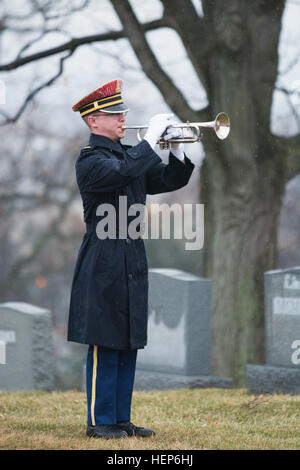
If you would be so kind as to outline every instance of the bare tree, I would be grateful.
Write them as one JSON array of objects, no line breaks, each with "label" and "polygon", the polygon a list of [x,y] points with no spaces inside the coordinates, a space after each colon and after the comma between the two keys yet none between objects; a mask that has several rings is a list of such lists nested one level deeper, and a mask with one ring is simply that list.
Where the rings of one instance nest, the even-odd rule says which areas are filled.
[{"label": "bare tree", "polygon": [[[243,384],[245,363],[264,362],[264,326],[263,275],[265,271],[275,266],[277,251],[277,225],[286,183],[300,171],[299,149],[300,135],[286,138],[272,134],[270,123],[272,99],[278,75],[278,46],[285,0],[227,0],[223,2],[216,0],[202,0],[204,16],[198,15],[191,0],[160,0],[164,8],[162,19],[141,24],[128,0],[110,0],[122,24],[122,30],[68,39],[59,46],[26,55],[26,48],[12,61],[0,65],[0,71],[10,71],[47,57],[61,54],[59,75],[63,73],[63,62],[82,45],[127,37],[145,73],[159,89],[168,105],[180,119],[192,121],[211,120],[221,109],[231,116],[232,128],[231,134],[227,141],[221,143],[212,135],[207,135],[203,141],[206,157],[201,169],[201,200],[205,205],[205,275],[213,280],[213,309],[212,316],[213,338],[213,370],[215,374],[233,376],[236,384]],[[180,36],[193,67],[206,92],[209,105],[203,109],[195,110],[191,108],[181,91],[159,63],[147,40],[146,32],[163,27],[173,28]],[[6,115],[6,121],[13,120]]]},{"label": "bare tree", "polygon": [[[0,211],[1,215],[0,252],[2,267],[0,274],[0,301],[23,300],[32,297],[27,293],[42,280],[47,282],[53,274],[59,272],[62,278],[71,274],[65,270],[73,264],[73,251],[74,243],[79,243],[82,232],[82,223],[80,215],[76,216],[76,205],[80,200],[73,175],[75,162],[81,139],[81,135],[65,138],[57,145],[58,137],[35,128],[31,121],[27,126],[24,120],[22,126],[15,125],[18,136],[17,144],[14,137],[7,132],[7,128],[0,128],[0,138],[2,142],[2,154],[7,157],[1,161],[0,184]],[[39,146],[35,146],[38,138]],[[69,158],[64,158],[67,153]]]}]

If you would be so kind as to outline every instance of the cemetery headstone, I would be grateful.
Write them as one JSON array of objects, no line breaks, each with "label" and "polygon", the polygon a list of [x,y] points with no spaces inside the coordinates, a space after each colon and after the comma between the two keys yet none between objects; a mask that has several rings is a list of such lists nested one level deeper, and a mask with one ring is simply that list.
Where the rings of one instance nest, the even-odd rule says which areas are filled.
[{"label": "cemetery headstone", "polygon": [[47,310],[26,303],[14,302],[0,303],[0,341],[5,342],[6,358],[6,364],[0,366],[0,389],[5,390],[40,389],[53,389],[54,385],[54,361],[52,341],[52,329],[51,312]]},{"label": "cemetery headstone", "polygon": [[211,376],[210,356],[211,336],[210,320],[211,308],[211,281],[176,269],[149,269],[149,304],[148,327],[148,343],[146,347],[138,352],[137,366],[135,380],[135,389],[163,389],[189,387],[231,387],[233,381],[229,378],[215,377]]},{"label": "cemetery headstone", "polygon": [[247,365],[247,385],[250,393],[283,393],[300,394],[300,266],[295,268],[280,270],[273,270],[265,273],[265,317],[266,339],[266,364],[262,365]]}]

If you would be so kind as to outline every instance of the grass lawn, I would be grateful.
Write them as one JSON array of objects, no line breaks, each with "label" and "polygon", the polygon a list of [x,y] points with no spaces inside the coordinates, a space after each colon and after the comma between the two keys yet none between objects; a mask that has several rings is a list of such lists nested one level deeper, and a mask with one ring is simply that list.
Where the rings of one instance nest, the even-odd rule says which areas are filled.
[{"label": "grass lawn", "polygon": [[224,390],[220,389],[182,389],[166,391],[133,392],[132,420],[134,424],[154,429],[157,435],[148,439],[132,438],[117,440],[90,439],[85,436],[86,422],[86,409],[85,394],[79,391],[55,392],[36,391],[0,392],[0,449],[58,449],[75,449],[86,450],[90,449],[129,450],[158,449],[167,450],[212,449],[300,449],[300,396],[282,395],[262,395],[256,396],[248,395],[245,389]]}]

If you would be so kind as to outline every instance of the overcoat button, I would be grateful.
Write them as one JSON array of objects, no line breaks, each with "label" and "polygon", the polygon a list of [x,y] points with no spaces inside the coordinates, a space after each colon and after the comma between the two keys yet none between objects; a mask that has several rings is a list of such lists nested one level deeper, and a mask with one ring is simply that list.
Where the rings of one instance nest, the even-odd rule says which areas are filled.
[{"label": "overcoat button", "polygon": [[129,244],[130,244],[131,240],[130,242],[130,239],[126,239],[126,243]]},{"label": "overcoat button", "polygon": [[128,279],[131,280],[132,280],[133,276],[132,274],[128,274]]}]

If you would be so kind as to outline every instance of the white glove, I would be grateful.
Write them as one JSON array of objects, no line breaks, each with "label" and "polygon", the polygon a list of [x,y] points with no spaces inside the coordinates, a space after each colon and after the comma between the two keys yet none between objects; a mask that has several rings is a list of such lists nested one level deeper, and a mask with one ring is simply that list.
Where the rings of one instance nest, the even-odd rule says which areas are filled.
[{"label": "white glove", "polygon": [[[181,128],[177,128],[170,126],[166,131],[166,133],[164,137],[164,140],[168,141],[168,140],[176,138],[181,138],[183,137],[183,133]],[[170,148],[174,156],[176,156],[179,160],[183,161],[184,159],[184,144],[182,143],[170,143]],[[172,122],[172,125],[176,125],[176,123]]]},{"label": "white glove", "polygon": [[159,114],[154,116],[150,119],[149,126],[144,138],[149,144],[152,148],[153,149],[160,138],[166,129],[171,123],[171,120],[173,116],[173,114]]}]

